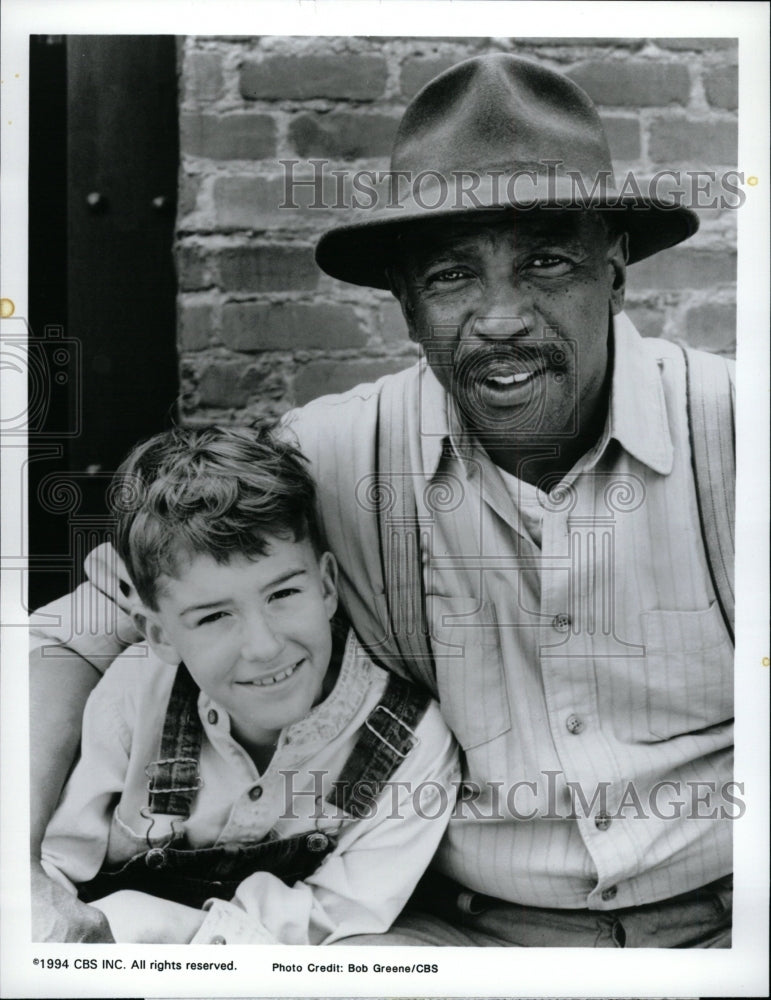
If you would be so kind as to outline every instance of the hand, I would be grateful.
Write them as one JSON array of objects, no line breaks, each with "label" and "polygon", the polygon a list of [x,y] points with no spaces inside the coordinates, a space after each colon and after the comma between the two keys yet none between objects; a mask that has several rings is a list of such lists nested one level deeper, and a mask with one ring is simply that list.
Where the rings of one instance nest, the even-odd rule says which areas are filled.
[{"label": "hand", "polygon": [[91,906],[81,902],[72,894],[47,876],[38,862],[33,860],[31,865],[32,887],[32,941],[39,942],[97,943],[115,943],[108,921],[103,914]]},{"label": "hand", "polygon": [[141,892],[132,890],[120,890],[92,903],[91,907],[100,911],[106,917],[115,940],[120,943],[167,943],[186,944],[195,936],[206,915],[203,911]]}]

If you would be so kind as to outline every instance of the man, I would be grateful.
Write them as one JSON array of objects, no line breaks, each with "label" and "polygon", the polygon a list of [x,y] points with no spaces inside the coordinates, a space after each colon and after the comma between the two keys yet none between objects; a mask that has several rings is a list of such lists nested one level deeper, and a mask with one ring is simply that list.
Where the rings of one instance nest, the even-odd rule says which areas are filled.
[{"label": "man", "polygon": [[[434,862],[439,877],[378,943],[677,947],[730,945],[732,666],[730,615],[704,541],[691,456],[704,447],[707,433],[688,417],[685,358],[675,345],[641,339],[623,313],[626,266],[691,236],[698,224],[693,212],[647,199],[617,197],[603,129],[590,99],[564,76],[501,53],[464,62],[432,81],[407,108],[395,143],[392,168],[408,191],[321,238],[316,260],[334,278],[393,290],[426,361],[407,372],[309,404],[286,422],[311,462],[319,486],[322,526],[341,566],[341,595],[362,642],[383,662],[412,674],[434,690],[463,751],[464,797]],[[47,749],[38,747],[46,780],[37,810],[42,822],[59,780]],[[721,432],[731,438],[728,379],[714,394]],[[110,573],[95,559],[91,573],[98,588],[112,593]],[[41,675],[53,679],[55,666],[40,659]],[[91,679],[70,663],[84,690]]]}]

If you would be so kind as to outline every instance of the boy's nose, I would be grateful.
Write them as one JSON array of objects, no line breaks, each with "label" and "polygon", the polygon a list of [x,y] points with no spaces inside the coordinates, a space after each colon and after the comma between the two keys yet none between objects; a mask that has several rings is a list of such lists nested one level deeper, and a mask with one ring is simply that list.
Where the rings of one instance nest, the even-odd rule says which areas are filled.
[{"label": "boy's nose", "polygon": [[285,640],[279,631],[275,628],[267,617],[262,615],[254,615],[244,623],[242,638],[242,658],[249,660],[271,661],[280,654],[285,645]]}]

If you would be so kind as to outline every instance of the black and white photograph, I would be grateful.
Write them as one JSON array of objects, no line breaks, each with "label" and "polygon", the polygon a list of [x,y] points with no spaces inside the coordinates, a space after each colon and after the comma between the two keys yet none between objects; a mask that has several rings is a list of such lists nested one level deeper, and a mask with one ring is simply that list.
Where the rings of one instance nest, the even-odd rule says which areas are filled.
[{"label": "black and white photograph", "polygon": [[768,94],[768,4],[330,3],[223,5],[223,19],[165,0],[157,5],[85,4],[9,4],[13,46],[3,39],[2,457],[3,463],[2,996],[753,996],[768,988]]}]

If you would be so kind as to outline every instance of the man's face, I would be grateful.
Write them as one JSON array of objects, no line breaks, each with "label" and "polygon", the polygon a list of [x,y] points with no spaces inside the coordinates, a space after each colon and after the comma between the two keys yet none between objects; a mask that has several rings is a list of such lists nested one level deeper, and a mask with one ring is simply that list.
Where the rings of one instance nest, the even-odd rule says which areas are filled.
[{"label": "man's face", "polygon": [[305,717],[321,697],[332,650],[330,620],[337,606],[334,559],[329,552],[318,558],[309,540],[296,541],[270,536],[267,553],[261,557],[235,556],[223,564],[203,553],[182,561],[177,576],[160,578],[158,590],[158,612],[147,612],[147,635],[154,649],[168,663],[184,662],[197,685],[229,713],[234,735],[245,745],[270,745],[281,729]]},{"label": "man's face", "polygon": [[422,345],[436,377],[454,398],[466,425],[485,443],[497,440],[531,445],[580,439],[604,402],[604,389],[609,360],[609,318],[622,309],[625,272],[625,238],[610,238],[601,219],[588,212],[543,210],[480,219],[429,223],[404,240],[404,254],[393,271],[394,291],[400,299],[412,338]]}]

